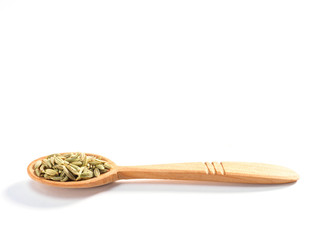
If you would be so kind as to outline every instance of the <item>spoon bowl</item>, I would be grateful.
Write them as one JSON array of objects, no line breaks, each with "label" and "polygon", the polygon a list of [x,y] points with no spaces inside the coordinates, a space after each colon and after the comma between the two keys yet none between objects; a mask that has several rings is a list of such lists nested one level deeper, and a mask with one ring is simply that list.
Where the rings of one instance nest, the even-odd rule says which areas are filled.
[{"label": "spoon bowl", "polygon": [[37,161],[47,158],[46,156],[36,159],[29,164],[27,170],[30,177],[36,181],[51,186],[67,188],[87,188],[99,186],[123,179],[161,179],[184,180],[202,181],[223,182],[243,183],[262,184],[279,184],[295,182],[299,179],[299,175],[291,169],[281,166],[261,163],[245,162],[195,162],[153,165],[137,166],[118,166],[108,158],[95,154],[86,153],[87,156],[93,156],[101,159],[107,162],[112,167],[109,171],[98,176],[87,180],[71,181],[63,182],[48,180],[35,174],[34,165]]},{"label": "spoon bowl", "polygon": [[101,159],[107,162],[112,168],[107,172],[102,174],[98,177],[95,177],[87,180],[63,182],[48,180],[42,177],[39,177],[35,174],[34,165],[38,160],[42,160],[46,158],[48,157],[46,156],[42,157],[35,160],[31,162],[28,166],[27,171],[30,177],[34,180],[41,183],[48,185],[57,187],[70,188],[87,188],[99,186],[107,184],[113,182],[117,180],[117,165],[109,159],[105,157],[95,154],[86,153],[87,156],[93,156]]}]

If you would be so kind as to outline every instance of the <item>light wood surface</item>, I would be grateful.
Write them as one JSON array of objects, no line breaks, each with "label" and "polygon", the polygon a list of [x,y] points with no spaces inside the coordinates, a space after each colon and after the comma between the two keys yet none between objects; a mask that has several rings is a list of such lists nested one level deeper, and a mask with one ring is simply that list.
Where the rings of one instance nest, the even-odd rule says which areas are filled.
[{"label": "light wood surface", "polygon": [[223,182],[243,183],[262,184],[277,184],[294,182],[298,180],[299,178],[298,174],[291,170],[281,166],[261,163],[237,162],[196,162],[154,165],[136,166],[118,166],[109,159],[95,154],[86,154],[91,156],[101,157],[111,165],[112,169],[108,172],[97,177],[88,180],[64,182],[58,182],[44,179],[36,176],[33,169],[33,166],[37,160],[43,159],[44,157],[37,159],[30,163],[27,170],[29,175],[32,179],[45,184],[58,187],[73,188],[87,188],[99,186],[123,179],[161,179],[184,180],[202,181]]}]

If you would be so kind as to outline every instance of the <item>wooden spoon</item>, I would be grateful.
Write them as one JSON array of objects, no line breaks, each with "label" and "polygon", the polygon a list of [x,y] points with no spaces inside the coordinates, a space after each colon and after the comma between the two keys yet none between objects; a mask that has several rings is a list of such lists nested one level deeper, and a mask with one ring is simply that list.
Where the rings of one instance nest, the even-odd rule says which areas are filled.
[{"label": "wooden spoon", "polygon": [[94,154],[85,154],[91,156],[100,157],[109,163],[112,167],[110,171],[88,180],[61,182],[49,180],[36,176],[34,170],[34,165],[36,161],[46,158],[47,156],[42,157],[31,162],[28,167],[28,175],[34,180],[52,186],[68,188],[87,188],[99,186],[123,179],[161,179],[184,180],[209,181],[216,182],[250,183],[255,184],[277,184],[294,182],[298,180],[299,178],[298,174],[287,168],[275,165],[246,162],[204,162],[206,163],[198,162],[168,164],[137,166],[118,166],[113,162],[107,158]]}]

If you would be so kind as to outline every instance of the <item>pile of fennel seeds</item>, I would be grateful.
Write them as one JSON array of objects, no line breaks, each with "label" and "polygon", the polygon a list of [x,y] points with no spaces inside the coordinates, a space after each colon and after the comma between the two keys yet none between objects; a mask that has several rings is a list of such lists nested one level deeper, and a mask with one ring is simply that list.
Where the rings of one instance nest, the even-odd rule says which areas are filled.
[{"label": "pile of fennel seeds", "polygon": [[43,177],[48,180],[59,181],[64,182],[69,181],[73,181],[86,180],[91,178],[100,176],[100,174],[107,172],[111,169],[111,166],[105,161],[98,158],[94,156],[88,156],[84,153],[65,153],[63,154],[53,154],[42,160],[37,161],[34,166],[35,174],[39,177]]}]

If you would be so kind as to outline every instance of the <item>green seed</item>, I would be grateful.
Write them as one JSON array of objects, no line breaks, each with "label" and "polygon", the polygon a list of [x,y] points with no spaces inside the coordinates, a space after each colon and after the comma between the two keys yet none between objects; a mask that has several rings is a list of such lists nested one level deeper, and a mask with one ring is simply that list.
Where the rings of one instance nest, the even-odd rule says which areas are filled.
[{"label": "green seed", "polygon": [[46,168],[45,173],[51,176],[53,176],[58,175],[58,171],[51,169],[47,169]]},{"label": "green seed", "polygon": [[93,177],[93,172],[89,170],[85,172],[84,172],[79,176],[84,179],[88,179]]},{"label": "green seed", "polygon": [[111,169],[111,167],[108,163],[104,163],[104,167],[108,169]]},{"label": "green seed", "polygon": [[81,153],[80,156],[80,160],[83,161],[87,158],[86,157],[85,153]]},{"label": "green seed", "polygon": [[97,166],[96,164],[96,168],[100,169],[101,170],[105,169],[103,165],[102,164],[98,164]]},{"label": "green seed", "polygon": [[57,181],[61,181],[62,179],[62,177],[60,176],[56,177],[51,177],[51,180]]},{"label": "green seed", "polygon": [[76,165],[75,166],[73,163],[69,165],[78,171],[80,170],[80,167]]},{"label": "green seed", "polygon": [[72,162],[72,164],[78,166],[82,166],[83,163],[80,161],[74,161],[76,162]]},{"label": "green seed", "polygon": [[73,173],[69,172],[69,170],[64,166],[63,165],[63,170],[67,177],[71,179],[71,180],[75,180],[75,177],[71,174]]},{"label": "green seed", "polygon": [[80,180],[81,179],[81,175],[84,169],[84,167],[81,167],[79,170],[79,174],[77,178],[76,177],[76,181]]},{"label": "green seed", "polygon": [[77,175],[80,173],[73,167],[69,165],[66,166],[67,168],[72,174]]},{"label": "green seed", "polygon": [[44,174],[44,178],[49,180],[50,178],[51,180],[51,176],[47,174]]},{"label": "green seed", "polygon": [[58,157],[55,157],[55,163],[59,165],[63,164],[64,162],[65,161]]},{"label": "green seed", "polygon": [[66,182],[68,180],[68,176],[64,176],[60,181],[62,182]]},{"label": "green seed", "polygon": [[109,171],[109,169],[104,169],[100,170],[101,173],[105,173]]},{"label": "green seed", "polygon": [[71,158],[67,158],[66,161],[70,163],[76,161],[78,161],[78,158],[77,157],[73,157]]},{"label": "green seed", "polygon": [[42,160],[39,160],[35,163],[34,168],[34,169],[38,169],[41,165],[42,164]]},{"label": "green seed", "polygon": [[39,169],[40,169],[40,172],[43,173],[45,172],[45,166],[46,165],[42,164]]},{"label": "green seed", "polygon": [[52,166],[53,165],[55,164],[55,158],[57,157],[53,156],[55,157],[51,157],[49,160]]},{"label": "green seed", "polygon": [[37,169],[35,169],[35,173],[39,178],[40,176],[40,171],[37,167]]},{"label": "green seed", "polygon": [[96,168],[95,167],[94,172],[95,177],[96,177],[100,176],[100,172],[98,168]]},{"label": "green seed", "polygon": [[93,165],[97,165],[102,163],[101,162],[97,161],[90,161],[89,164]]},{"label": "green seed", "polygon": [[59,170],[63,170],[63,166],[61,165],[55,165],[55,168]]}]

